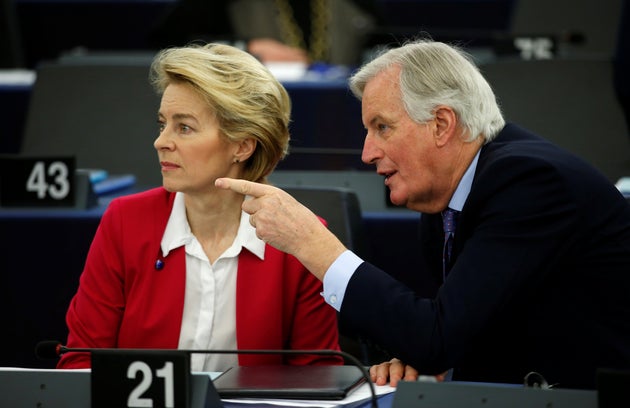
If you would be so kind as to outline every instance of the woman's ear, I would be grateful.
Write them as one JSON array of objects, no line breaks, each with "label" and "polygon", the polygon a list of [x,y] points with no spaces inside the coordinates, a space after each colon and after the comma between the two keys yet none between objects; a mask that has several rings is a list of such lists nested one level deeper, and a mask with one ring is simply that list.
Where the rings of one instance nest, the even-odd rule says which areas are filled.
[{"label": "woman's ear", "polygon": [[239,142],[237,149],[234,155],[236,162],[243,162],[247,160],[254,153],[257,143],[255,139],[251,138],[247,138]]}]

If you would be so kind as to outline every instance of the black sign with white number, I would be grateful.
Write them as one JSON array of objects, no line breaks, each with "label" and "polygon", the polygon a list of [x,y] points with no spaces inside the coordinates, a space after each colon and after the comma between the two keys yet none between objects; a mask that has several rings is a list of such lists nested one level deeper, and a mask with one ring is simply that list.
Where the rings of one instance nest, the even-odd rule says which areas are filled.
[{"label": "black sign with white number", "polygon": [[107,349],[92,351],[91,386],[91,408],[129,408],[142,407],[165,408],[189,408],[191,397],[190,366],[189,355],[185,352],[174,350],[118,350]]},{"label": "black sign with white number", "polygon": [[75,202],[75,157],[27,157],[16,155],[0,155],[0,204],[5,207],[73,207]]}]

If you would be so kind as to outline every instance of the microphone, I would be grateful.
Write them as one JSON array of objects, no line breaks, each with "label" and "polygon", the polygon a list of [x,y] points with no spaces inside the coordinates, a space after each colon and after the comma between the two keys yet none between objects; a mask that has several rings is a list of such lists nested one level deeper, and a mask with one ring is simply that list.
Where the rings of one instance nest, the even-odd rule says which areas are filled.
[{"label": "microphone", "polygon": [[[263,354],[286,355],[306,355],[304,354],[331,356],[340,356],[349,361],[360,370],[363,377],[370,388],[371,398],[371,408],[378,408],[376,392],[374,386],[366,369],[358,359],[349,353],[342,351],[328,349],[310,350],[273,350],[267,349],[253,350],[249,349],[237,350],[214,349],[210,350],[172,349],[170,351],[178,351],[190,354],[196,353],[205,354]],[[73,352],[85,352],[90,353],[95,350],[128,352],[139,351],[137,352],[156,351],[162,351],[165,349],[139,349],[117,348],[70,348],[55,340],[46,340],[38,342],[35,348],[35,353],[38,358],[45,359],[50,359],[57,358],[66,353]]]},{"label": "microphone", "polygon": [[68,348],[64,346],[60,342],[53,340],[47,340],[38,342],[35,348],[35,353],[38,358],[43,359],[51,359],[58,358],[68,350]]}]

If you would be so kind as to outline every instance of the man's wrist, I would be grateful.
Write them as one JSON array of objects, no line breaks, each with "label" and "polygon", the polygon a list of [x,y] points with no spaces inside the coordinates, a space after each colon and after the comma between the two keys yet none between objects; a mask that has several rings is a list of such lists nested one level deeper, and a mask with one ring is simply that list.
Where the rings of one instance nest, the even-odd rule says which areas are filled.
[{"label": "man's wrist", "polygon": [[364,261],[351,251],[347,250],[337,257],[325,274],[323,280],[323,290],[322,295],[327,303],[338,311],[340,311],[348,283],[356,270]]}]

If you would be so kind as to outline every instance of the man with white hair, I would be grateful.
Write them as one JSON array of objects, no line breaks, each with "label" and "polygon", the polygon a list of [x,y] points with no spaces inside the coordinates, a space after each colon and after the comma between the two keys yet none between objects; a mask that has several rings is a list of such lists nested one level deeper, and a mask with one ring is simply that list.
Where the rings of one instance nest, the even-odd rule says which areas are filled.
[{"label": "man with white hair", "polygon": [[548,383],[564,388],[595,388],[598,368],[629,369],[630,361],[630,207],[616,187],[588,163],[515,124],[506,124],[491,88],[467,54],[451,45],[422,39],[388,51],[362,67],[350,80],[350,88],[362,100],[362,119],[367,132],[361,158],[383,176],[393,203],[422,213],[420,255],[422,268],[407,273],[431,274],[442,283],[434,297],[424,298],[374,265],[365,262],[343,246],[310,211],[281,190],[271,186],[230,179],[218,179],[216,185],[257,197],[242,204],[259,238],[295,256],[324,283],[323,297],[339,312],[343,323],[387,349],[396,359],[370,368],[373,380],[379,384],[417,378],[419,374],[438,375],[452,369],[453,380],[522,383],[530,371],[542,375]]}]

